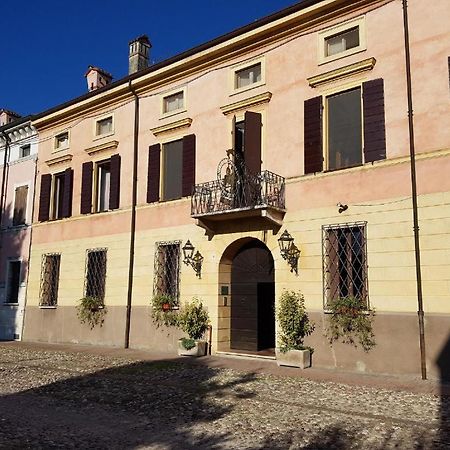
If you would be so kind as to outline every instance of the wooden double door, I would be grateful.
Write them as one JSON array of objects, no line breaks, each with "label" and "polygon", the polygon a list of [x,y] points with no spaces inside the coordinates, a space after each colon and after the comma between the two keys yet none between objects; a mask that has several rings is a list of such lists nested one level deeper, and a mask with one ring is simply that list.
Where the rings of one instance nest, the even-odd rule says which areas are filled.
[{"label": "wooden double door", "polygon": [[275,298],[274,267],[273,258],[270,252],[262,242],[252,241],[242,247],[233,259],[231,275],[231,324],[230,347],[235,350],[256,351],[275,348]]}]

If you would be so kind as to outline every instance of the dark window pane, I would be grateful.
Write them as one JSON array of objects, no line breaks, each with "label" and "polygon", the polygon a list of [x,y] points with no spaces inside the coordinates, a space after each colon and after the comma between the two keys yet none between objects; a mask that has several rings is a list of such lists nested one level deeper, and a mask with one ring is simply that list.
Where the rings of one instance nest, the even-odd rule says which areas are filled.
[{"label": "dark window pane", "polygon": [[98,164],[98,168],[97,177],[98,177],[97,184],[97,212],[105,211],[109,210],[110,188],[110,176],[111,172],[110,165],[110,161],[106,161]]},{"label": "dark window pane", "polygon": [[55,175],[54,184],[53,207],[53,219],[59,219],[63,217],[63,204],[64,194],[65,176],[63,172],[59,174]]},{"label": "dark window pane", "polygon": [[177,241],[176,243],[161,243],[157,244],[155,256],[155,268],[154,291],[154,295],[167,295],[171,297],[175,300],[179,299],[180,250],[180,245]]},{"label": "dark window pane", "polygon": [[95,250],[93,251],[88,251],[87,255],[87,259],[85,295],[87,297],[92,297],[104,300],[105,293],[106,271],[106,250]]},{"label": "dark window pane", "polygon": [[168,200],[177,199],[182,197],[182,168],[183,146],[183,140],[179,140],[164,145],[163,149],[164,157],[163,155],[164,161],[163,162],[164,166],[163,189],[163,200]]},{"label": "dark window pane", "polygon": [[354,166],[362,163],[362,125],[361,102],[361,88],[352,90],[329,97],[328,99],[328,169],[331,170]]},{"label": "dark window pane", "polygon": [[326,38],[326,55],[331,56],[359,46],[359,27],[354,27],[354,28],[330,37]]},{"label": "dark window pane", "polygon": [[21,261],[10,261],[8,265],[8,273],[6,303],[18,303],[18,296],[20,283],[21,265]]}]

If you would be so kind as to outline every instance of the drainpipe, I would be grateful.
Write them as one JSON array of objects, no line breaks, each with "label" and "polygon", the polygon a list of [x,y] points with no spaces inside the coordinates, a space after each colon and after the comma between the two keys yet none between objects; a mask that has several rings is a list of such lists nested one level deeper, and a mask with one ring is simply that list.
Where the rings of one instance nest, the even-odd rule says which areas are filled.
[{"label": "drainpipe", "polygon": [[418,311],[419,337],[421,364],[421,373],[423,381],[427,379],[426,359],[425,348],[424,314],[423,307],[422,282],[421,270],[420,251],[419,226],[418,212],[417,191],[415,152],[413,112],[410,51],[407,0],[402,0],[403,8],[404,31],[407,87],[408,114],[409,132],[410,156],[411,186],[412,194],[413,222],[415,253],[416,279],[417,291]]},{"label": "drainpipe", "polygon": [[3,211],[5,203],[6,177],[6,167],[8,163],[8,157],[10,141],[9,137],[3,130],[2,132],[3,138],[5,141],[5,155],[3,159],[3,171],[2,186],[2,190],[0,198],[0,230],[3,220]]},{"label": "drainpipe", "polygon": [[131,80],[129,80],[129,88],[135,100],[134,119],[133,155],[132,190],[132,203],[131,214],[130,237],[129,267],[127,300],[124,348],[129,348],[131,314],[134,266],[135,243],[136,221],[137,188],[138,145],[139,121],[139,98],[131,84]]}]

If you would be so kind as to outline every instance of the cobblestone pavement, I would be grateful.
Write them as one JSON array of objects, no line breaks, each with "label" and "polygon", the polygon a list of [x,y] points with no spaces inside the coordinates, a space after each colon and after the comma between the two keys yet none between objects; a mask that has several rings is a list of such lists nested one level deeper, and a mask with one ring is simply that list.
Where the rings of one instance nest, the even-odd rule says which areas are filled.
[{"label": "cobblestone pavement", "polygon": [[309,380],[302,378],[247,372],[205,366],[177,360],[144,361],[118,354],[102,354],[44,349],[2,344],[0,348],[0,448],[11,449],[95,448],[122,449],[140,448],[169,449],[375,449],[437,449],[450,447],[449,397]]}]

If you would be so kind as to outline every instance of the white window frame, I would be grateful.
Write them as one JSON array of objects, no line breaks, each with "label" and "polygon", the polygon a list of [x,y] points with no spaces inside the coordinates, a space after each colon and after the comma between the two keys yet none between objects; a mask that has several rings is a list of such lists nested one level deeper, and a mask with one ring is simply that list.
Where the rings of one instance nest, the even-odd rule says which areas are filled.
[{"label": "white window frame", "polygon": [[[365,16],[360,16],[325,30],[318,33],[318,64],[320,65],[364,51],[367,49],[366,40]],[[344,33],[355,27],[358,27],[359,33],[359,44],[358,46],[333,55],[327,56],[326,51],[326,39],[338,34]]]},{"label": "white window frame", "polygon": [[[108,209],[100,210],[100,179],[99,175],[100,173],[100,169],[103,164],[107,163],[111,164],[111,157],[107,157],[109,158],[104,158],[94,161],[93,187],[92,192],[93,197],[92,201],[93,211],[95,213],[103,213],[107,212],[111,210],[108,203]],[[111,186],[109,183],[109,191],[110,193]],[[109,192],[107,196],[109,197]],[[111,170],[111,165],[110,168]]]},{"label": "white window frame", "polygon": [[55,215],[56,211],[55,210],[55,204],[56,198],[55,200],[56,190],[56,177],[59,176],[63,176],[64,178],[64,170],[56,172],[52,173],[51,172],[52,177],[51,186],[50,205],[49,214],[49,220],[60,220],[63,218],[56,218]]},{"label": "white window frame", "polygon": [[[69,149],[70,147],[70,131],[68,130],[66,130],[59,133],[54,136],[54,150],[55,152]],[[59,146],[57,145],[58,141],[58,138],[66,133],[67,135],[67,145],[63,146]]]},{"label": "white window frame", "polygon": [[[260,57],[255,59],[241,63],[232,67],[229,73],[229,85],[230,95],[232,95],[247,91],[264,85],[266,84],[265,69],[265,57]],[[243,70],[259,64],[261,65],[261,80],[257,82],[248,85],[240,88],[236,88],[236,73]]]},{"label": "white window frame", "polygon": [[[101,139],[115,134],[115,125],[114,114],[107,114],[95,120],[93,124],[93,132],[94,138],[93,140]],[[98,123],[104,120],[111,118],[112,125],[111,126],[111,131],[107,133],[99,134],[98,133]]]},{"label": "white window frame", "polygon": [[[4,295],[4,304],[7,305],[16,305],[20,304],[20,299],[21,289],[23,286],[24,282],[21,278],[23,267],[23,260],[22,256],[17,258],[8,258],[6,262],[6,273]],[[19,277],[18,296],[17,302],[13,303],[8,301],[8,288],[9,288],[8,284],[10,268],[10,263],[12,263],[13,262],[20,262],[20,273]]]},{"label": "white window frame", "polygon": [[[187,91],[186,87],[183,87],[169,91],[165,93],[160,96],[160,118],[164,118],[179,114],[187,111]],[[180,93],[183,93],[183,107],[172,111],[165,112],[164,104],[166,98]]]},{"label": "white window frame", "polygon": [[[31,150],[31,143],[27,144],[24,144],[19,147],[19,152],[18,159],[23,159],[28,158],[32,155]],[[26,147],[28,147],[30,152],[29,155],[25,156],[22,156],[22,149]]]}]

